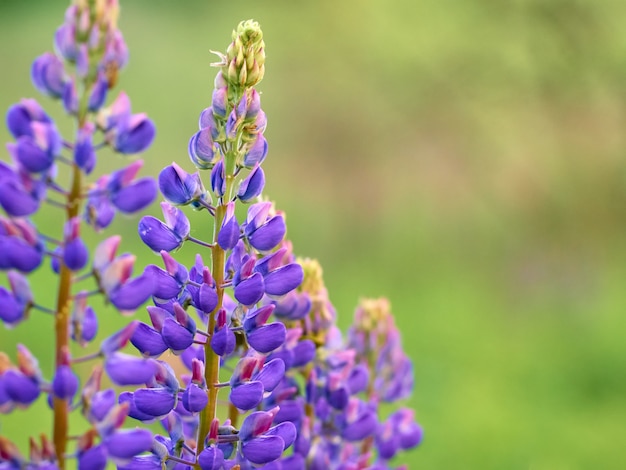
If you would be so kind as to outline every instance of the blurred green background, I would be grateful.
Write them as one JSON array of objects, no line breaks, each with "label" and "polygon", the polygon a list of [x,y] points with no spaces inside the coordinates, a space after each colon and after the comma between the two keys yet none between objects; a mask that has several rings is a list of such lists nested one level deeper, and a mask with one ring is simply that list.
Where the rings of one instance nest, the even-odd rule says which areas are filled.
[{"label": "blurred green background", "polygon": [[[331,297],[346,328],[360,296],[389,296],[415,369],[416,388],[410,403],[427,433],[423,445],[405,457],[409,468],[466,469],[626,469],[626,225],[626,2],[619,0],[348,0],[231,2],[122,0],[121,25],[132,57],[119,86],[130,94],[135,112],[145,111],[156,121],[159,136],[146,156],[145,172],[153,174],[174,159],[187,164],[186,147],[200,111],[210,103],[213,75],[211,49],[224,50],[233,27],[242,19],[255,18],[263,25],[267,47],[266,77],[260,87],[269,121],[266,191],[288,215],[289,233],[298,254],[321,259]],[[5,109],[21,97],[37,96],[29,80],[30,63],[38,54],[51,49],[53,31],[61,23],[66,0],[1,0],[0,5],[0,108]],[[44,370],[50,372],[50,318],[34,312],[30,322],[0,333],[0,347],[13,355],[15,342],[26,342],[39,355]],[[49,428],[44,404],[0,419],[0,432],[25,444],[27,436]],[[157,261],[138,241],[135,218],[118,219],[111,231],[124,233],[124,248],[138,252],[140,263]],[[54,304],[53,280],[43,271],[32,280],[41,304]],[[102,308],[103,330],[110,331],[124,322],[113,310]],[[121,165],[121,157],[106,154],[100,161],[106,169]],[[57,220],[55,214],[38,219],[46,225]],[[198,219],[196,237],[208,231]],[[0,138],[10,141],[3,127]]]}]

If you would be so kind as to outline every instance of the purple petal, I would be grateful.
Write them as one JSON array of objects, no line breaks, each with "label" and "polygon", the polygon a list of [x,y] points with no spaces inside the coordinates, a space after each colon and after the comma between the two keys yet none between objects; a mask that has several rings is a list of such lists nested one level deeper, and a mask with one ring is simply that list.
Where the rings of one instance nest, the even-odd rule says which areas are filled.
[{"label": "purple petal", "polygon": [[295,425],[291,422],[285,421],[269,429],[265,434],[267,436],[274,435],[279,436],[283,439],[284,443],[284,448],[286,449],[291,446],[294,442],[297,435],[297,431]]},{"label": "purple petal", "polygon": [[153,438],[151,432],[145,429],[134,429],[132,430],[119,430],[114,433],[104,440],[104,444],[107,448],[110,456],[114,458],[125,459],[129,459],[136,455],[151,450]]},{"label": "purple petal", "polygon": [[244,166],[250,168],[262,163],[266,156],[268,151],[268,145],[266,140],[263,135],[259,133],[255,141],[249,151],[245,154],[244,159]]},{"label": "purple petal", "polygon": [[156,129],[153,122],[143,114],[136,114],[125,118],[118,124],[118,133],[115,140],[115,149],[121,153],[128,154],[140,153],[149,147],[155,137]]},{"label": "purple petal", "polygon": [[23,240],[14,237],[10,237],[4,240],[2,248],[7,254],[8,261],[12,267],[22,272],[28,273],[37,268],[41,263],[43,256],[41,252],[38,248],[34,247]]},{"label": "purple petal", "polygon": [[24,306],[18,302],[14,296],[4,287],[0,286],[0,305],[2,306],[0,309],[0,319],[8,325],[11,326],[16,324],[24,318]]},{"label": "purple petal", "polygon": [[2,376],[5,392],[12,401],[25,405],[29,405],[37,399],[40,393],[39,384],[32,378],[28,377],[18,370],[7,370]]},{"label": "purple petal", "polygon": [[91,399],[90,403],[89,412],[90,417],[97,421],[103,420],[115,404],[116,392],[112,389],[107,389],[105,390],[96,392]]},{"label": "purple petal", "polygon": [[153,361],[149,359],[139,358],[121,353],[113,353],[107,357],[104,364],[106,372],[114,383],[121,386],[130,385],[141,385],[150,382],[154,377],[156,373],[156,366]]},{"label": "purple petal", "polygon": [[89,252],[84,242],[79,237],[66,243],[63,252],[63,263],[72,271],[77,271],[84,268],[88,262]]},{"label": "purple petal", "polygon": [[299,341],[297,345],[293,349],[293,353],[294,359],[290,367],[301,367],[307,364],[314,359],[316,352],[316,347],[313,341],[307,339]]},{"label": "purple petal", "polygon": [[197,293],[194,298],[194,303],[196,307],[202,311],[207,314],[211,313],[216,307],[218,303],[218,297],[215,288],[212,287],[205,283],[204,282],[197,291]]},{"label": "purple petal", "polygon": [[150,357],[157,357],[163,353],[168,347],[163,340],[160,332],[143,323],[139,323],[130,340],[131,342],[143,356]]},{"label": "purple petal", "polygon": [[167,318],[164,323],[161,332],[161,334],[165,343],[175,353],[180,353],[193,344],[194,334],[171,318]]},{"label": "purple petal", "polygon": [[24,136],[18,139],[16,150],[18,160],[25,169],[31,173],[40,173],[49,169],[53,165],[54,161],[53,155],[44,149],[40,148],[30,137]]},{"label": "purple petal", "polygon": [[301,284],[304,276],[302,268],[298,263],[290,263],[267,274],[264,279],[265,285],[265,292],[269,295],[283,295],[296,288]]},{"label": "purple petal", "polygon": [[273,461],[279,458],[282,454],[284,450],[285,444],[283,440],[280,436],[260,436],[242,444],[242,454],[251,462],[257,464],[265,464]]},{"label": "purple petal", "polygon": [[259,251],[269,251],[278,245],[284,237],[286,230],[284,219],[281,215],[277,215],[264,224],[259,227],[253,232],[248,237],[250,244]]},{"label": "purple petal", "polygon": [[186,389],[182,396],[182,400],[184,408],[188,411],[194,413],[199,412],[205,408],[208,402],[207,392],[194,383],[191,383]]},{"label": "purple petal", "polygon": [[276,322],[259,327],[246,334],[250,346],[260,353],[268,353],[279,347],[284,343],[286,336],[286,328],[283,323]]},{"label": "purple petal", "polygon": [[212,446],[206,448],[202,451],[198,457],[198,464],[202,470],[218,470],[222,468],[224,461],[224,456],[221,450],[218,448]]},{"label": "purple petal", "polygon": [[0,180],[3,187],[0,193],[0,204],[7,214],[13,217],[23,217],[33,214],[39,207],[39,200],[31,195],[17,179],[7,178],[6,177]]},{"label": "purple petal", "polygon": [[240,184],[237,196],[242,202],[248,202],[259,196],[263,191],[265,183],[265,176],[261,166],[256,166],[244,180]]},{"label": "purple petal", "polygon": [[231,389],[231,392],[229,398],[232,403],[239,409],[244,410],[250,410],[256,407],[262,400],[264,391],[263,384],[259,381],[250,381],[252,382],[245,383]]},{"label": "purple petal", "polygon": [[169,413],[176,405],[176,394],[168,389],[162,388],[140,388],[133,393],[133,400],[138,411],[154,417],[162,417]]},{"label": "purple petal", "polygon": [[102,444],[90,448],[83,452],[80,452],[78,456],[78,470],[104,470],[107,465],[107,454],[106,447]]},{"label": "purple petal", "polygon": [[176,205],[186,205],[201,197],[204,193],[204,189],[198,175],[191,175],[185,171],[175,163],[164,168],[160,173],[158,179],[159,188],[164,197],[170,202]]},{"label": "purple petal", "polygon": [[264,282],[263,278],[260,273],[254,273],[253,275],[237,284],[234,289],[234,295],[237,301],[246,306],[252,306],[261,300],[265,291]]},{"label": "purple petal", "polygon": [[212,336],[210,342],[212,348],[215,353],[220,356],[228,355],[232,353],[236,345],[236,339],[234,334],[228,326],[224,326],[224,327],[216,331]]},{"label": "purple petal", "polygon": [[130,311],[134,310],[144,303],[153,293],[153,286],[149,277],[144,274],[144,275],[137,277],[126,282],[121,286],[110,293],[109,298],[112,304],[122,311]]},{"label": "purple petal", "polygon": [[276,358],[266,363],[260,371],[254,378],[262,383],[265,391],[272,391],[280,382],[283,378],[285,373],[285,364],[282,359]]},{"label": "purple petal", "polygon": [[121,189],[112,195],[111,201],[116,208],[125,213],[132,213],[144,209],[152,203],[156,197],[157,193],[157,189],[155,181],[150,177],[140,179],[129,185]]},{"label": "purple petal", "polygon": [[234,215],[229,219],[225,219],[223,224],[218,234],[217,240],[220,247],[224,250],[229,250],[235,247],[239,239],[240,233],[239,226],[236,219]]},{"label": "purple petal", "polygon": [[351,423],[343,430],[342,435],[347,441],[358,441],[370,436],[375,432],[378,424],[375,413],[369,411],[364,411],[358,418],[357,420]]},{"label": "purple petal", "polygon": [[128,403],[129,406],[128,411],[128,416],[140,421],[147,422],[151,422],[155,420],[155,416],[144,413],[138,410],[135,404],[134,399],[134,393],[125,391],[120,393],[119,400],[119,404]]},{"label": "purple petal", "polygon": [[178,236],[166,225],[158,219],[152,216],[145,216],[140,221],[138,227],[139,236],[144,243],[155,252],[159,252],[163,250],[170,252],[179,248],[182,246],[183,240]]},{"label": "purple petal", "polygon": [[52,388],[54,396],[62,400],[71,400],[78,390],[79,384],[78,378],[69,366],[64,365],[60,365],[57,369],[52,382]]}]

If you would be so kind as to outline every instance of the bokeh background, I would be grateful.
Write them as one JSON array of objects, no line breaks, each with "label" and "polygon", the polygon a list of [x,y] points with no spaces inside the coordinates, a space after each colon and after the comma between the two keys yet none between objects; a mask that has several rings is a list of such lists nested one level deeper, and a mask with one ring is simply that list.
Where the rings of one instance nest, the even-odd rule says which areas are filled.
[{"label": "bokeh background", "polygon": [[[196,128],[197,114],[210,103],[213,75],[211,49],[224,50],[232,29],[241,19],[256,18],[264,28],[268,56],[266,78],[260,86],[268,118],[267,192],[288,215],[289,236],[299,254],[320,259],[324,267],[327,285],[345,330],[357,301],[362,296],[389,296],[415,370],[415,395],[409,402],[427,433],[422,446],[405,457],[410,469],[626,469],[626,90],[626,2],[619,0],[432,0],[204,1],[122,0],[121,25],[132,57],[119,82],[132,98],[134,112],[145,111],[158,123],[158,138],[146,156],[145,174],[153,174],[173,160],[187,162],[186,143]],[[38,54],[51,49],[53,32],[62,20],[66,0],[0,0],[0,109],[36,93],[29,81],[30,63]],[[38,355],[45,371],[51,368],[51,318],[33,312],[31,321],[11,331],[0,331],[0,348],[13,355],[16,342],[26,342]],[[26,435],[49,429],[44,403],[30,410],[0,417],[0,432],[26,445]],[[140,263],[157,261],[138,240],[135,217],[117,221],[112,230],[124,233],[124,248],[137,251]],[[44,270],[32,280],[44,303],[54,304],[53,278]],[[103,331],[112,331],[123,322],[113,310],[102,307]],[[102,159],[105,169],[122,165],[121,158],[111,154]],[[58,220],[54,213],[37,219],[44,224]],[[197,234],[210,230],[197,221]],[[0,139],[10,140],[4,127]]]}]

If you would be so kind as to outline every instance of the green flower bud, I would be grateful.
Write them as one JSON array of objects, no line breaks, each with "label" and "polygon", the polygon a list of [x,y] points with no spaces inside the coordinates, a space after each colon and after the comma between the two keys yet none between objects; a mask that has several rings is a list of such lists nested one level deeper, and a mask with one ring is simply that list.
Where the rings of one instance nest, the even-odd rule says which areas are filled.
[{"label": "green flower bud", "polygon": [[263,39],[263,34],[258,23],[252,20],[242,21],[233,32],[233,41],[228,47],[221,66],[221,70],[224,77],[229,83],[235,87],[242,88],[250,88],[260,82],[263,77],[264,73],[265,54],[264,50],[265,46]]}]

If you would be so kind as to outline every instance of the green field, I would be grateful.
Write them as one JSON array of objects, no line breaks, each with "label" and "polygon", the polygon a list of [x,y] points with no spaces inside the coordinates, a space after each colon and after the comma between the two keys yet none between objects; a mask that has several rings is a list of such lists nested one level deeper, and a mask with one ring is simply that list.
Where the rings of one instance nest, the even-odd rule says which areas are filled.
[{"label": "green field", "polygon": [[[345,330],[359,297],[389,296],[415,369],[416,387],[410,402],[426,432],[423,445],[405,456],[409,469],[626,469],[626,31],[626,2],[614,0],[386,0],[226,2],[122,0],[121,26],[130,49],[130,63],[121,76],[121,86],[131,97],[134,112],[146,111],[157,123],[158,138],[145,156],[144,174],[154,174],[174,160],[188,164],[187,141],[196,128],[198,113],[210,103],[214,72],[210,50],[225,49],[232,28],[242,19],[254,18],[263,25],[267,47],[266,76],[260,87],[269,121],[266,193],[287,213],[289,234],[299,255],[318,258],[324,267],[327,286]],[[20,98],[37,96],[28,76],[32,59],[52,47],[52,34],[62,20],[65,0],[0,0],[0,108],[5,109]],[[14,354],[16,342],[31,345],[47,373],[51,372],[51,318],[34,311],[29,321],[13,330],[0,329],[0,349]],[[26,446],[27,436],[50,430],[44,403],[0,418],[0,433]],[[119,218],[110,231],[124,234],[124,249],[138,252],[139,264],[159,261],[138,240],[135,218]],[[54,278],[44,269],[32,279],[39,304],[54,304]],[[112,331],[124,322],[113,309],[99,308],[103,331]],[[115,154],[102,154],[102,168],[112,169],[125,163]],[[53,115],[63,119],[55,103],[41,98]],[[55,222],[56,213],[37,218],[40,224]],[[210,229],[197,219],[196,236]],[[0,137],[8,143],[9,133],[2,127]]]}]

